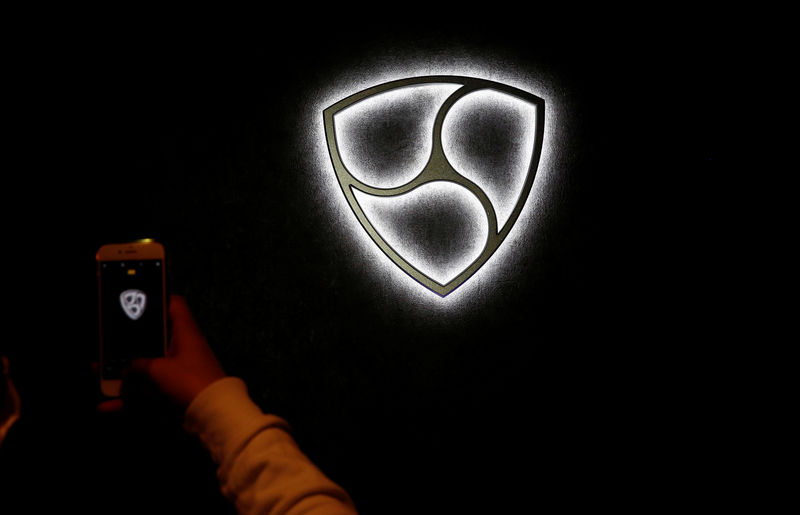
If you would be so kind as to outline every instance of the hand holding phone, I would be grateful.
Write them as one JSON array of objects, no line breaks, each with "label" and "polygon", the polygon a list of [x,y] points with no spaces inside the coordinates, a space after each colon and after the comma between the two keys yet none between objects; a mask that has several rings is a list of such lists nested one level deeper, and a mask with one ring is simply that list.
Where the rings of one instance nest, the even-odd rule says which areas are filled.
[{"label": "hand holding phone", "polygon": [[166,358],[150,359],[138,359],[133,362],[133,371],[147,376],[168,399],[178,406],[185,409],[200,392],[216,380],[227,377],[197,324],[184,298],[172,294],[169,305],[169,318],[171,322],[172,331],[170,344]]},{"label": "hand holding phone", "polygon": [[[166,398],[181,409],[185,409],[200,392],[217,380],[227,376],[198,326],[184,298],[176,295],[170,295],[168,311],[171,328],[171,337],[166,357],[153,359],[141,358],[132,360],[130,372],[149,379]],[[123,409],[123,403],[120,398],[105,401],[98,406],[98,410],[104,412],[115,412]]]}]

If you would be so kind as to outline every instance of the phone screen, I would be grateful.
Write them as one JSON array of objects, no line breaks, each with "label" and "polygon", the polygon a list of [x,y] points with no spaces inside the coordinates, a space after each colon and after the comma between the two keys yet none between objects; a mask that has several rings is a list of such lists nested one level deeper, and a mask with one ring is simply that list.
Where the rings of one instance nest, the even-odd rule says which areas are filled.
[{"label": "phone screen", "polygon": [[104,379],[120,379],[122,371],[129,365],[132,359],[160,357],[164,355],[163,261],[159,259],[116,261],[104,261],[100,263],[100,269],[102,352],[102,374]]}]

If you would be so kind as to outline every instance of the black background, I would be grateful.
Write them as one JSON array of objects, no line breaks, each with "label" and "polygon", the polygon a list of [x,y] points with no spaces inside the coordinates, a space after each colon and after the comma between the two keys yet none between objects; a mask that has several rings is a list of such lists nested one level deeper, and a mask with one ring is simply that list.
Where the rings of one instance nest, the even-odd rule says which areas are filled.
[{"label": "black background", "polygon": [[[23,416],[3,446],[4,495],[31,506],[52,501],[108,514],[127,510],[225,512],[208,456],[181,432],[179,421],[165,406],[143,403],[116,415],[94,413],[98,387],[89,366],[96,357],[95,251],[102,243],[154,237],[168,247],[170,290],[185,295],[225,370],[246,380],[258,405],[291,421],[300,446],[328,475],[347,489],[363,513],[461,513],[556,505],[679,505],[693,493],[723,494],[719,471],[726,436],[720,428],[733,394],[724,385],[731,351],[714,339],[705,302],[718,279],[706,252],[712,244],[704,230],[715,218],[695,218],[700,201],[694,189],[724,173],[719,128],[728,49],[723,20],[705,12],[657,13],[626,18],[615,12],[516,16],[507,11],[468,18],[429,12],[431,23],[386,15],[365,19],[333,15],[314,21],[286,14],[246,25],[202,22],[78,24],[27,33],[15,53],[18,170],[6,194],[25,199],[6,212],[12,239],[25,253],[12,263],[20,286],[17,323],[27,330],[7,347],[23,401]],[[546,76],[565,108],[552,190],[547,192],[547,222],[528,242],[524,264],[481,301],[458,313],[424,312],[375,278],[330,227],[331,220],[309,192],[310,174],[296,131],[308,98],[349,67],[391,65],[396,57],[433,55],[482,56]],[[698,269],[707,272],[701,284],[691,281]]]}]

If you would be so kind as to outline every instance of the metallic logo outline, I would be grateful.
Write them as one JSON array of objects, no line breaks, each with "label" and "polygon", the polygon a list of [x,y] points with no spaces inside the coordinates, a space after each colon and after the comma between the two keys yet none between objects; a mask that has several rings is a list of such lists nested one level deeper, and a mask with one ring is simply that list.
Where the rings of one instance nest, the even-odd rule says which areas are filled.
[{"label": "metallic logo outline", "polygon": [[[490,80],[449,75],[432,75],[395,80],[371,87],[344,98],[323,110],[325,133],[329,153],[340,186],[348,203],[362,226],[377,245],[391,260],[413,279],[442,297],[446,296],[466,281],[486,263],[503,242],[518,219],[531,190],[538,168],[543,145],[545,104],[543,99],[523,90]],[[463,186],[476,196],[483,207],[488,219],[489,229],[486,243],[477,258],[446,284],[440,284],[412,265],[395,250],[375,228],[356,199],[353,188],[370,195],[388,197],[402,195],[420,186],[436,181],[447,181]],[[436,114],[433,130],[433,145],[429,159],[419,174],[409,182],[393,188],[377,188],[370,186],[355,178],[347,169],[342,160],[336,139],[334,117],[339,112],[360,101],[381,93],[404,87],[439,83],[448,84],[462,84],[444,102]],[[452,106],[460,99],[470,93],[488,89],[505,93],[534,105],[536,118],[535,127],[534,146],[526,177],[515,206],[502,229],[498,230],[496,210],[484,191],[474,183],[459,173],[446,158],[442,141],[442,127],[446,116]]]}]

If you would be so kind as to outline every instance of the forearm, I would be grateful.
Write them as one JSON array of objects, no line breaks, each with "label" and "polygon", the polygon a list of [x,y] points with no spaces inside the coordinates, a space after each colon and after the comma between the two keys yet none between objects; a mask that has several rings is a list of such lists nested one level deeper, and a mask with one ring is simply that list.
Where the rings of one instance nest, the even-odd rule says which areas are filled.
[{"label": "forearm", "polygon": [[354,515],[356,511],[347,493],[323,474],[300,450],[290,435],[286,422],[279,417],[264,414],[248,397],[244,383],[237,378],[226,378],[211,385],[195,399],[186,411],[185,420],[186,429],[200,438],[218,466],[218,476],[222,491],[235,505],[239,513],[280,514],[305,513]]}]

